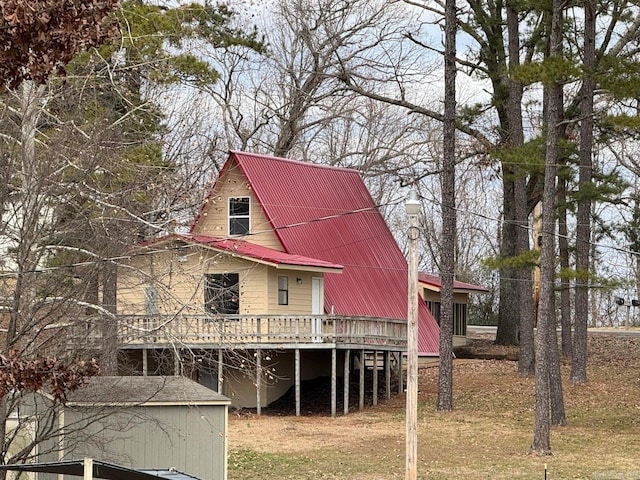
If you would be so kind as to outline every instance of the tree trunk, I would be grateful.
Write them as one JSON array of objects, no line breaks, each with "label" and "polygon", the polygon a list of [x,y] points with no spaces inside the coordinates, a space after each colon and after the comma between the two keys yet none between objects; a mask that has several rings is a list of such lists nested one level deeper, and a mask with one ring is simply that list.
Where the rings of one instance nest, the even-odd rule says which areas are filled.
[{"label": "tree trunk", "polygon": [[551,415],[551,425],[557,425],[562,426],[566,425],[566,416],[564,404],[560,357],[558,347],[557,329],[555,327],[556,323],[555,292],[551,299],[552,323],[548,331],[549,337],[548,341],[549,357],[549,377],[550,393]]},{"label": "tree trunk", "polygon": [[[520,320],[519,323],[519,349],[518,372],[521,376],[530,376],[534,374],[535,359],[534,348],[534,336],[535,310],[533,294],[533,281],[531,268],[524,266],[518,269],[518,287],[519,309]],[[517,209],[520,227],[517,232],[518,250],[521,254],[529,251],[530,247],[529,243],[528,216],[526,205],[526,193],[522,192],[518,197]],[[522,183],[522,189],[525,183],[524,178],[521,182],[517,180],[516,185]]]},{"label": "tree trunk", "polygon": [[445,82],[443,136],[443,167],[441,175],[442,201],[442,220],[441,287],[440,361],[437,402],[436,409],[440,411],[449,411],[453,409],[453,287],[455,268],[456,234],[455,187],[455,144],[456,118],[455,113],[456,101],[455,96],[456,58],[456,15],[455,0],[446,0],[445,7],[445,35],[444,78]]},{"label": "tree trunk", "polygon": [[[99,270],[92,264],[87,270],[83,277],[85,282],[84,301],[88,304],[97,306],[99,303]],[[87,315],[92,315],[97,313],[97,309],[87,306],[85,311]]]},{"label": "tree trunk", "polygon": [[[558,126],[560,115],[561,86],[555,81],[548,89],[547,128],[544,186],[542,204],[542,242],[540,268],[540,297],[535,344],[536,350],[535,381],[535,405],[534,436],[531,448],[532,452],[544,455],[551,454],[550,435],[550,376],[551,352],[549,346],[550,330],[555,327],[553,312],[554,279],[555,275],[555,234],[556,166],[558,155]],[[552,58],[561,56],[562,26],[562,0],[552,0],[550,47],[549,55]]]},{"label": "tree trunk", "polygon": [[[531,271],[528,267],[523,265],[515,271],[517,280],[519,327],[518,335],[519,351],[518,371],[520,375],[529,376],[534,373],[534,345],[533,332],[534,324],[533,287]],[[530,248],[529,241],[529,232],[526,172],[520,165],[515,165],[514,198],[516,249],[518,255],[528,252]],[[509,128],[508,137],[508,147],[515,150],[522,147],[524,143],[524,135],[522,115],[522,105],[523,85],[510,74],[508,82],[509,90],[507,106],[507,112]],[[511,72],[516,71],[520,64],[520,50],[518,13],[515,2],[508,2],[506,14],[507,18],[509,62],[509,68]]]},{"label": "tree trunk", "polygon": [[[517,269],[510,267],[502,267],[500,271],[500,290],[497,331],[495,343],[501,345],[518,345],[519,320],[520,308],[518,283],[516,279]],[[515,213],[515,185],[512,179],[514,173],[506,165],[503,169],[503,221],[502,225],[500,253],[502,258],[515,256],[517,251]]]},{"label": "tree trunk", "polygon": [[[36,278],[36,269],[40,259],[38,231],[43,209],[41,205],[41,192],[43,188],[43,178],[37,167],[36,144],[37,127],[42,110],[41,105],[45,88],[30,81],[23,81],[20,91],[20,162],[17,166],[19,185],[17,192],[20,197],[17,210],[13,215],[15,219],[17,241],[15,246],[16,276],[5,344],[5,354],[15,347],[22,336],[29,335],[29,323],[34,320],[33,312]],[[20,342],[24,345],[28,342]]]},{"label": "tree trunk", "polygon": [[591,0],[585,0],[584,5],[585,26],[584,43],[584,79],[582,89],[579,156],[579,195],[576,219],[576,268],[575,311],[575,330],[573,348],[573,358],[571,372],[571,382],[578,384],[585,383],[587,379],[587,327],[588,321],[590,244],[591,196],[583,190],[589,189],[592,179],[593,104],[595,85],[593,74],[596,60],[595,45],[595,2]]},{"label": "tree trunk", "polygon": [[117,294],[117,270],[115,264],[107,263],[103,269],[103,305],[104,309],[113,315],[103,315],[103,341],[101,351],[101,369],[103,375],[118,375],[118,370],[117,359],[118,353],[117,322],[115,316],[117,312],[117,306],[116,302]]},{"label": "tree trunk", "polygon": [[[7,439],[7,422],[9,418],[11,413],[8,408],[8,403],[6,394],[0,400],[0,434],[2,439]],[[8,446],[6,441],[4,441],[1,448],[0,453],[2,454],[3,462],[1,463],[6,463],[6,459],[8,455]],[[4,471],[0,477],[3,480],[6,478],[6,471]]]},{"label": "tree trunk", "polygon": [[[640,295],[640,256],[636,255],[634,264],[635,276],[635,291],[636,293],[634,298],[638,298]],[[635,312],[638,309],[634,309],[634,317],[632,320],[632,325],[638,326],[639,322],[639,318]]]}]

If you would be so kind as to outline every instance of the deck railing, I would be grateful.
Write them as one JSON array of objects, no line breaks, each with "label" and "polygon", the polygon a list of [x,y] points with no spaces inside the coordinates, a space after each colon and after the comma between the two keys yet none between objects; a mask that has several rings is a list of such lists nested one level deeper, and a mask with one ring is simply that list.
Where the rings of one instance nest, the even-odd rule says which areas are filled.
[{"label": "deck railing", "polygon": [[[262,344],[282,345],[291,344],[322,344],[326,343],[399,347],[406,347],[406,322],[402,320],[368,317],[355,317],[327,315],[222,315],[213,317],[188,315],[117,316],[119,343],[125,348],[182,344],[194,347],[211,348],[216,346],[225,347]],[[89,324],[93,321],[88,318],[85,324],[79,323],[75,337],[79,338],[81,333],[94,331]],[[100,334],[92,333],[93,340],[99,340]]]}]

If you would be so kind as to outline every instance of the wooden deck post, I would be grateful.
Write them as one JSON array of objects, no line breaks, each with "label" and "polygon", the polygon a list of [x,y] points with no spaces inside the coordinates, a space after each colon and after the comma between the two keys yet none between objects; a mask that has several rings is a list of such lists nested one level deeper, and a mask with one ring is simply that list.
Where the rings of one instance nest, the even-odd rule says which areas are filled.
[{"label": "wooden deck post", "polygon": [[364,398],[365,372],[366,368],[365,361],[365,351],[363,348],[360,352],[360,364],[359,387],[359,410],[364,410]]},{"label": "wooden deck post", "polygon": [[143,376],[148,376],[148,349],[144,348],[142,351],[142,368]]},{"label": "wooden deck post", "polygon": [[390,401],[391,395],[391,366],[390,351],[386,350],[384,358],[385,368],[385,389],[386,399]]},{"label": "wooden deck post", "polygon": [[222,349],[218,349],[218,360],[217,383],[218,393],[222,394],[224,374],[223,367],[223,351]]},{"label": "wooden deck post", "polygon": [[261,415],[261,395],[262,373],[262,358],[260,349],[256,349],[256,399],[257,403],[256,410],[257,415]]},{"label": "wooden deck post", "polygon": [[344,363],[344,388],[343,407],[344,415],[347,415],[349,411],[349,393],[350,361],[350,349],[345,350]]},{"label": "wooden deck post", "polygon": [[294,365],[295,373],[294,371],[295,378],[295,402],[296,416],[300,416],[301,412],[301,389],[300,380],[301,376],[300,369],[300,349],[295,349],[295,367]]},{"label": "wooden deck post", "polygon": [[334,417],[336,416],[337,406],[337,352],[334,347],[332,350],[332,356],[331,379],[331,416]]},{"label": "wooden deck post", "polygon": [[372,400],[373,406],[377,406],[378,402],[378,351],[374,349],[373,356],[373,402]]},{"label": "wooden deck post", "polygon": [[403,367],[403,352],[398,352],[398,369],[397,373],[398,381],[398,393],[400,394],[404,393]]}]

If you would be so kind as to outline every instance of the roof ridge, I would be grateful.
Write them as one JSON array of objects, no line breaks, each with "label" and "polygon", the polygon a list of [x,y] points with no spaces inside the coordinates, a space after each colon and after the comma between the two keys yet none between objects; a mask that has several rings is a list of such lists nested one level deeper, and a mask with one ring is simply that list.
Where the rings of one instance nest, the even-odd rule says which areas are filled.
[{"label": "roof ridge", "polygon": [[229,153],[233,155],[240,155],[276,161],[280,161],[289,163],[298,164],[306,167],[328,169],[349,172],[360,175],[360,173],[357,169],[320,163],[317,163],[289,158],[279,157],[271,155],[235,150],[230,150]]}]

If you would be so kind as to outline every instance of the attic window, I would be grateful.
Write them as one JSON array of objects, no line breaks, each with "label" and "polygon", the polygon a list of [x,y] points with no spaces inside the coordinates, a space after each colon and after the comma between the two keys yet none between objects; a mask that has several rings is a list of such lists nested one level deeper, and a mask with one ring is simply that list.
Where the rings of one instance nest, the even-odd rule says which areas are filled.
[{"label": "attic window", "polygon": [[248,234],[250,230],[250,201],[249,197],[229,197],[229,236],[240,236]]}]

